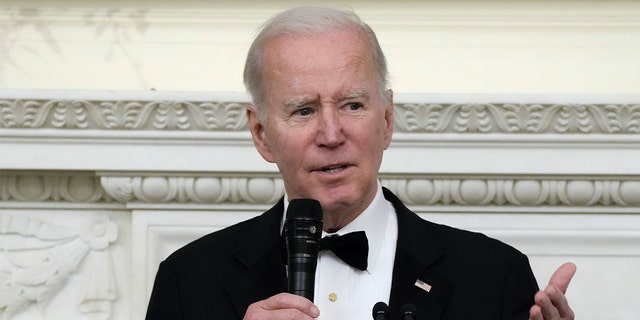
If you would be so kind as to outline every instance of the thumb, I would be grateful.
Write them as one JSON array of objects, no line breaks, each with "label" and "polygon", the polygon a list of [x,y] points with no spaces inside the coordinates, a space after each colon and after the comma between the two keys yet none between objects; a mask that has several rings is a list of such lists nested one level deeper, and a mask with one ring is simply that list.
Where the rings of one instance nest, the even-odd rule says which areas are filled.
[{"label": "thumb", "polygon": [[560,289],[563,293],[566,293],[567,289],[572,278],[576,272],[577,268],[576,265],[570,262],[567,262],[560,266],[554,273],[551,277],[549,281],[549,285],[553,285]]}]

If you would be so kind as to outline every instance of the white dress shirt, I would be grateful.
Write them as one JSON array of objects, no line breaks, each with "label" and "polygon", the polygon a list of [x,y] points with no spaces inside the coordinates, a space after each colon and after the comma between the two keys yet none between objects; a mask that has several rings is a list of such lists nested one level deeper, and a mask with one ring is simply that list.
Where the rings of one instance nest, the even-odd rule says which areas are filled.
[{"label": "white dress shirt", "polygon": [[[314,302],[320,311],[320,319],[324,320],[349,319],[371,319],[372,309],[375,303],[382,301],[388,304],[390,295],[393,269],[398,232],[397,219],[393,206],[384,197],[379,183],[377,192],[371,204],[355,219],[336,233],[340,235],[355,231],[365,230],[369,244],[368,267],[364,272],[345,263],[328,250],[319,252],[315,281]],[[285,213],[288,202],[285,200]],[[323,237],[329,235],[323,231]]]}]

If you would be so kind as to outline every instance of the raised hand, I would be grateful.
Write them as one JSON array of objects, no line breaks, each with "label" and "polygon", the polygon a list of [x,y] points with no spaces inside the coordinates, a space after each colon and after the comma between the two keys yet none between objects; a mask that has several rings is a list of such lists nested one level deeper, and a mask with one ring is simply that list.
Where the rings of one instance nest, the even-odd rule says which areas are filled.
[{"label": "raised hand", "polygon": [[569,305],[565,295],[570,282],[577,269],[574,263],[565,263],[556,270],[550,279],[547,287],[542,291],[537,292],[534,298],[535,303],[530,310],[530,320],[574,320],[575,316],[573,311]]}]

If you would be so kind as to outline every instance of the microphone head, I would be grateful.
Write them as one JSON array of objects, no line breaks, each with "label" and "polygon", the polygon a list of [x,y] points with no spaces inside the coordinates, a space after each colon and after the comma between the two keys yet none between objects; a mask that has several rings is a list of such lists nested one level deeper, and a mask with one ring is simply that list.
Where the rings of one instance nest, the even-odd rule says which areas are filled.
[{"label": "microphone head", "polygon": [[372,311],[372,315],[374,320],[386,320],[390,319],[390,309],[388,305],[384,302],[380,301],[375,304]]},{"label": "microphone head", "polygon": [[417,310],[414,304],[410,303],[405,303],[401,308],[401,319],[406,320],[412,320],[416,318],[417,314]]},{"label": "microphone head", "polygon": [[314,199],[291,199],[288,206],[286,219],[293,219],[312,220],[316,221],[318,220],[322,221],[322,208],[320,202]]}]

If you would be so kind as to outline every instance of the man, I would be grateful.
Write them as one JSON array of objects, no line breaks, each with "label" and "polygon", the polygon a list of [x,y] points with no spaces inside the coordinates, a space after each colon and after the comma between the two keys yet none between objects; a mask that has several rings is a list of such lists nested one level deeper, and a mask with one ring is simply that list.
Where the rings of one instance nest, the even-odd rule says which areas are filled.
[{"label": "man", "polygon": [[[281,13],[266,24],[250,48],[245,68],[245,83],[254,103],[246,108],[255,148],[265,160],[277,164],[285,185],[285,197],[263,215],[208,235],[178,250],[160,265],[146,319],[370,319],[373,306],[378,300],[389,304],[392,319],[399,318],[401,305],[412,303],[419,319],[574,319],[564,295],[576,267],[571,264],[563,265],[552,277],[548,288],[539,292],[526,256],[507,245],[483,235],[434,224],[420,218],[405,207],[395,195],[380,185],[377,176],[384,150],[390,145],[393,129],[393,95],[388,87],[386,62],[373,31],[353,13],[321,8],[297,8]],[[308,198],[319,200],[323,210],[323,234],[343,234],[364,230],[368,239],[368,254],[364,269],[349,266],[330,251],[321,251],[318,260],[314,301],[287,293],[286,262],[281,234],[285,211],[291,199]]]}]

